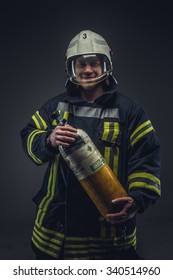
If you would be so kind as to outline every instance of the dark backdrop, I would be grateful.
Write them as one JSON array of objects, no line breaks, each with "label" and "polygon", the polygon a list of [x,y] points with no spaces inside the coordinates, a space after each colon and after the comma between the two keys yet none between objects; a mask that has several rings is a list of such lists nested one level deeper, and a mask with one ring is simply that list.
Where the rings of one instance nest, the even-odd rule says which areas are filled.
[{"label": "dark backdrop", "polygon": [[64,67],[64,55],[68,44],[72,37],[84,29],[90,29],[102,35],[107,41],[113,50],[114,75],[117,79],[119,84],[119,90],[140,102],[148,112],[160,139],[162,148],[162,198],[142,215],[138,215],[139,233],[139,249],[146,258],[161,259],[172,259],[173,243],[172,239],[173,233],[172,219],[173,215],[173,207],[172,164],[173,160],[172,145],[173,140],[172,131],[172,111],[173,89],[172,85],[173,45],[173,27],[171,1],[115,1],[36,1],[32,6],[28,0],[22,4],[18,2],[2,6],[0,11],[1,29],[1,81],[0,86],[1,98],[1,119],[0,156],[1,160],[0,213],[0,259],[26,259],[33,258],[30,248],[30,239],[35,213],[35,207],[31,199],[39,189],[41,184],[45,167],[37,167],[28,159],[22,150],[19,133],[39,106],[48,99],[63,91],[66,78]]}]

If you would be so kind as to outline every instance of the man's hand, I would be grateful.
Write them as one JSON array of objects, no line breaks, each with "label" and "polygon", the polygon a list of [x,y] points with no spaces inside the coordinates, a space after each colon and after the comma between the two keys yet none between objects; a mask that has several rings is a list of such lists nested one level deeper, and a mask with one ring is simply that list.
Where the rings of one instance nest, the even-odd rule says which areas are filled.
[{"label": "man's hand", "polygon": [[131,219],[135,214],[139,208],[139,206],[135,200],[132,197],[128,196],[126,197],[118,198],[113,200],[112,202],[114,211],[116,213],[107,214],[106,217],[106,221],[112,223],[110,224],[123,223],[129,219]]},{"label": "man's hand", "polygon": [[67,124],[68,125],[60,126],[56,126],[55,128],[49,136],[48,140],[52,147],[56,148],[57,146],[61,145],[65,147],[67,147],[73,142],[74,142],[77,136],[77,129]]}]

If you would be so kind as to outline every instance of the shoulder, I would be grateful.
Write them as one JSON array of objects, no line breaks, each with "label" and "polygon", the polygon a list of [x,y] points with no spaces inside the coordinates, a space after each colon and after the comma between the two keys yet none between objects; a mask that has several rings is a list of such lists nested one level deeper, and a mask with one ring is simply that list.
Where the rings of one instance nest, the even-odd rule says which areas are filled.
[{"label": "shoulder", "polygon": [[141,114],[145,111],[142,105],[136,100],[126,95],[119,91],[116,91],[116,102],[117,106],[124,117],[129,117],[129,116],[133,117],[135,115]]},{"label": "shoulder", "polygon": [[52,112],[56,110],[59,102],[65,101],[64,100],[66,96],[65,92],[64,92],[62,93],[61,93],[49,99],[45,102],[43,103],[42,108],[45,109],[45,110],[50,112],[50,111]]},{"label": "shoulder", "polygon": [[131,107],[136,106],[140,106],[139,102],[138,101],[134,99],[129,96],[128,96],[123,93],[119,91],[116,91],[116,99],[118,104],[121,105],[123,104],[129,107],[129,106]]}]

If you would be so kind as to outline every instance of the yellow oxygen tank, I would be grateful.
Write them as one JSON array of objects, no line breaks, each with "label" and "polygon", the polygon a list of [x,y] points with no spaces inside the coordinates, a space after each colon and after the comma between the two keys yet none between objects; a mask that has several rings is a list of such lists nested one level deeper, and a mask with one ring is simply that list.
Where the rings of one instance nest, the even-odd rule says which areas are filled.
[{"label": "yellow oxygen tank", "polygon": [[112,200],[120,197],[127,196],[126,192],[113,172],[86,132],[81,129],[77,129],[77,139],[68,147],[59,146],[59,150],[62,156],[77,178],[82,186],[85,190],[103,217],[107,214],[112,212]]}]

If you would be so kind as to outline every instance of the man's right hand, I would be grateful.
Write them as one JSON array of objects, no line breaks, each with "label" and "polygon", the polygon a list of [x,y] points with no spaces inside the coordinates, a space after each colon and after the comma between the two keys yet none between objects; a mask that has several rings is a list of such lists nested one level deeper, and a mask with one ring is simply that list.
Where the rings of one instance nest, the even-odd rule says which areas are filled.
[{"label": "man's right hand", "polygon": [[75,141],[77,136],[77,129],[67,124],[63,126],[56,126],[48,138],[49,142],[53,148],[59,147],[57,146],[61,145],[65,147],[68,147],[71,143]]}]

